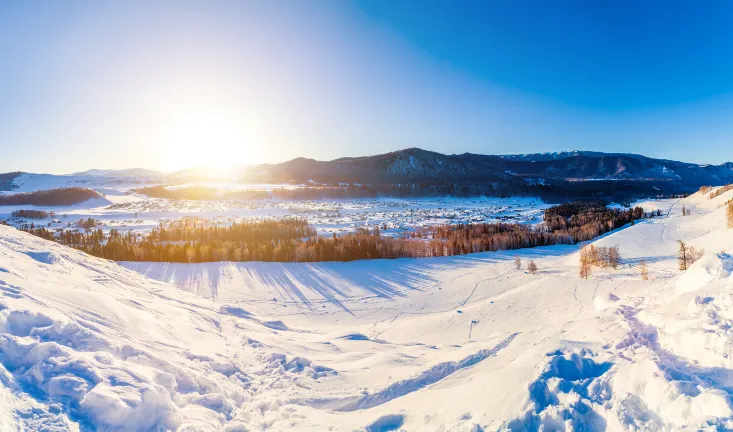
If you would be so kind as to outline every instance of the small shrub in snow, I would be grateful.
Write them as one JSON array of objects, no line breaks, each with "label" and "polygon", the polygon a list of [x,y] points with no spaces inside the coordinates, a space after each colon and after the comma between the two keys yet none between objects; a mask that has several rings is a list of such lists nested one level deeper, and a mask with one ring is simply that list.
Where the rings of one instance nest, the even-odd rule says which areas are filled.
[{"label": "small shrub in snow", "polygon": [[641,276],[642,280],[649,280],[648,268],[647,265],[646,261],[642,259],[640,262],[640,268]]},{"label": "small shrub in snow", "polygon": [[521,264],[521,260],[519,256],[520,255],[515,255],[515,261],[514,259],[516,269],[519,270],[521,270],[522,262]]},{"label": "small shrub in snow", "polygon": [[733,202],[730,202],[727,206],[726,212],[727,216],[727,224],[728,228],[733,228]]},{"label": "small shrub in snow", "polygon": [[530,261],[527,267],[528,272],[533,275],[538,273],[539,269],[535,262],[533,261],[534,260]]}]

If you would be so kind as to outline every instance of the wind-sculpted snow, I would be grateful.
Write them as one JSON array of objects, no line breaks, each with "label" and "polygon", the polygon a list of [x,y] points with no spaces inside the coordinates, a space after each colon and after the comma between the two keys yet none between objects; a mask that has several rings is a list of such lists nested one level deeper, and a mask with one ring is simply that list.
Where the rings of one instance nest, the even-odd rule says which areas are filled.
[{"label": "wind-sculpted snow", "polygon": [[354,411],[372,408],[419,390],[431,385],[462,369],[470,367],[496,354],[508,346],[519,334],[515,332],[503,340],[492,349],[484,349],[457,362],[447,362],[436,365],[422,372],[416,376],[399,381],[380,391],[355,398],[351,397],[341,400],[324,400],[302,401],[300,403],[320,408],[327,408],[336,411]]},{"label": "wind-sculpted snow", "polygon": [[[733,231],[726,228],[721,204],[733,197],[731,190],[711,200],[699,193],[687,199],[640,203],[648,211],[660,209],[664,216],[613,231],[593,241],[597,247],[619,246],[622,258],[618,269],[594,268],[590,280],[578,278],[578,246],[566,245],[505,252],[425,259],[299,264],[256,263],[204,265],[149,263],[139,269],[159,280],[0,225],[0,430],[122,430],[243,431],[247,430],[418,431],[622,431],[733,430],[733,257]],[[708,252],[685,272],[679,271],[676,258],[679,239]],[[525,270],[531,260],[540,268],[536,275]],[[641,262],[647,265],[649,280],[641,280]],[[681,204],[693,212],[682,217]]]},{"label": "wind-sculpted snow", "polygon": [[558,351],[547,355],[551,358],[540,377],[529,385],[530,399],[533,406],[520,418],[509,422],[507,429],[514,431],[562,430],[569,424],[573,430],[605,430],[607,425],[605,419],[593,409],[593,404],[602,404],[610,398],[611,394],[609,386],[595,380],[607,373],[613,364],[609,362],[598,363],[583,352],[566,353]]}]

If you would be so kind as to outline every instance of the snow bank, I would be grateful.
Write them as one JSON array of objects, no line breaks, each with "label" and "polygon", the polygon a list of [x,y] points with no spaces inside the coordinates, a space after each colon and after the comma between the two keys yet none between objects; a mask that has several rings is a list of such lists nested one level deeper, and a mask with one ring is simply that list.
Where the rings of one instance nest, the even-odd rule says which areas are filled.
[{"label": "snow bank", "polygon": [[677,281],[676,285],[678,294],[696,291],[715,280],[728,279],[733,271],[733,257],[728,254],[721,253],[721,254],[706,255],[691,265]]}]

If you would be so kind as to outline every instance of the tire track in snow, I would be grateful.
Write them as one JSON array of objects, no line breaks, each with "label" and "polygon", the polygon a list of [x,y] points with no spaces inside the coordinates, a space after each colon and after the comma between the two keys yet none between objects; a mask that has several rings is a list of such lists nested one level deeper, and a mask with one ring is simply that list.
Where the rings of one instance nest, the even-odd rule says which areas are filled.
[{"label": "tire track in snow", "polygon": [[307,400],[295,401],[296,404],[309,406],[319,409],[329,409],[339,412],[349,412],[377,407],[393,400],[404,396],[436,383],[461,370],[475,365],[497,354],[508,346],[521,333],[517,332],[510,335],[491,349],[483,349],[458,361],[451,361],[438,364],[413,377],[402,380],[392,384],[380,391],[364,395],[337,399]]}]

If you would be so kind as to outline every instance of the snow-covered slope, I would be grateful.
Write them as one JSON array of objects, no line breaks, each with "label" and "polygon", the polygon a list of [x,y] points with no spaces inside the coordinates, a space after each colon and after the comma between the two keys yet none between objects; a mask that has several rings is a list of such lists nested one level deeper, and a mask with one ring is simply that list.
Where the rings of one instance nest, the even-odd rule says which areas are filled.
[{"label": "snow-covered slope", "polygon": [[[134,187],[138,187],[142,184],[159,182],[162,178],[158,175],[111,175],[89,174],[85,173],[65,175],[25,173],[21,173],[12,180],[12,187],[8,187],[6,193],[32,192],[34,191],[70,187],[84,187],[93,189],[104,190],[104,186],[113,186],[118,189],[128,189]],[[137,170],[130,170],[134,172]]]},{"label": "snow-covered slope", "polygon": [[[185,265],[125,263],[129,267],[165,282],[158,282],[127,269],[0,226],[0,424],[8,429],[91,430],[411,430],[731,430],[733,413],[733,329],[733,258],[721,250],[733,245],[733,231],[724,227],[721,203],[733,197],[733,191],[711,201],[698,195],[684,200],[644,203],[645,208],[669,210],[669,217],[644,221],[596,240],[597,245],[619,245],[624,259],[619,270],[596,270],[589,281],[577,278],[578,247],[562,246],[519,251],[524,264],[533,258],[541,270],[536,276],[514,268],[514,253],[492,253],[430,259],[309,264],[231,263]],[[684,276],[676,268],[677,239],[708,251]],[[652,281],[640,280],[639,260],[648,262]],[[694,211],[684,218],[679,210],[683,204]]]},{"label": "snow-covered slope", "polygon": [[139,168],[133,168],[131,169],[112,170],[96,169],[92,169],[82,172],[75,173],[71,175],[102,177],[113,178],[140,178],[142,177],[151,179],[160,178],[166,176],[167,174],[157,171]]}]

